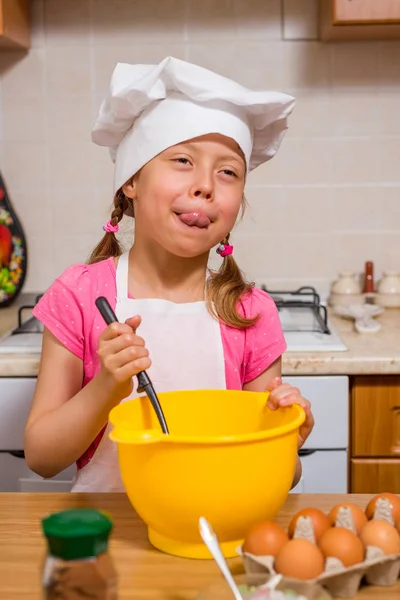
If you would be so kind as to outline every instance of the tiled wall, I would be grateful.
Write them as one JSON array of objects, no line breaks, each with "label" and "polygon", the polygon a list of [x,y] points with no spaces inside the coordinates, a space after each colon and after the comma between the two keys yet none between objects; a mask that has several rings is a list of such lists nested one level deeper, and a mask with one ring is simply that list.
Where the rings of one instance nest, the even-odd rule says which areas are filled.
[{"label": "tiled wall", "polygon": [[42,290],[70,263],[83,260],[102,234],[102,223],[106,220],[111,200],[112,166],[106,150],[90,143],[90,128],[116,61],[157,62],[169,54],[216,70],[249,86],[273,88],[294,94],[298,102],[290,122],[290,127],[278,155],[251,175],[246,193],[251,207],[233,237],[237,260],[250,278],[276,286],[314,283],[324,290],[340,268],[361,271],[365,260],[374,260],[378,274],[384,269],[400,269],[400,42],[377,42],[324,44],[317,41],[317,0],[112,0],[33,0],[33,47],[27,55],[1,53],[1,168],[29,241],[30,267],[26,290]]}]

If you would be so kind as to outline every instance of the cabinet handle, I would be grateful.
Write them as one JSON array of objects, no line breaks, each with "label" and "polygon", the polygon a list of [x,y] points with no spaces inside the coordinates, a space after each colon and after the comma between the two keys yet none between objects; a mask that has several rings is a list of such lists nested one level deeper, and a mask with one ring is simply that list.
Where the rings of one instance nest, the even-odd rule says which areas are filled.
[{"label": "cabinet handle", "polygon": [[392,441],[391,452],[394,454],[400,454],[400,406],[393,406],[392,409]]}]

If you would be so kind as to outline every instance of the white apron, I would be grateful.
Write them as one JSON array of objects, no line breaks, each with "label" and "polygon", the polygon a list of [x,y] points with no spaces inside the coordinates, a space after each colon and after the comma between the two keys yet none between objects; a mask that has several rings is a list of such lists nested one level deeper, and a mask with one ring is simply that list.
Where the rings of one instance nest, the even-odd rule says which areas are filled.
[{"label": "white apron", "polygon": [[[157,393],[186,389],[226,389],[225,365],[222,341],[219,322],[209,314],[204,301],[179,304],[159,299],[132,299],[128,297],[129,253],[125,253],[119,259],[116,272],[116,290],[117,294],[116,313],[118,320],[122,322],[135,315],[141,316],[142,322],[137,332],[145,341],[152,363],[148,372]],[[119,471],[117,445],[108,438],[111,428],[109,422],[100,443],[91,461],[76,473],[72,492],[120,492],[124,490]],[[137,397],[137,379],[134,378],[135,389],[130,396],[122,401]]]}]

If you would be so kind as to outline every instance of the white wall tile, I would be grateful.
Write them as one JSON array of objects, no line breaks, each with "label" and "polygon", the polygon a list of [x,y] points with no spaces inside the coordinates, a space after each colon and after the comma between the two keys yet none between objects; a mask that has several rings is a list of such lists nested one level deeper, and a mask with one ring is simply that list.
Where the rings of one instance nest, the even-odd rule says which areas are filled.
[{"label": "white wall tile", "polygon": [[381,163],[380,176],[383,181],[400,183],[400,167],[399,163],[400,153],[400,136],[386,137],[380,139],[378,145],[380,152]]},{"label": "white wall tile", "polygon": [[336,233],[353,232],[362,232],[369,231],[377,233],[383,229],[384,221],[383,215],[384,211],[383,204],[386,190],[376,186],[369,187],[365,186],[342,187],[337,186],[332,189],[331,229]]},{"label": "white wall tile", "polygon": [[361,92],[357,90],[355,91],[344,91],[339,94],[336,93],[331,96],[331,109],[332,135],[340,137],[348,136],[350,137],[379,135],[382,129],[380,113],[379,97],[377,92],[366,90]]},{"label": "white wall tile", "polygon": [[24,95],[14,96],[6,96],[2,100],[2,106],[3,110],[7,116],[3,121],[3,129],[2,136],[5,141],[14,142],[46,142],[45,113],[45,104],[42,96],[25,97]]},{"label": "white wall tile", "polygon": [[381,268],[376,272],[380,273],[383,271],[395,271],[400,274],[399,246],[399,231],[396,233],[385,233],[381,240]]},{"label": "white wall tile", "polygon": [[288,255],[282,235],[278,234],[246,234],[240,235],[239,233],[231,238],[235,249],[235,258],[239,266],[243,271],[248,279],[252,280],[257,277],[262,276],[274,278],[287,273],[287,261]]},{"label": "white wall tile", "polygon": [[52,48],[47,55],[46,73],[47,79],[47,87],[49,94],[55,95],[66,94],[81,94],[90,93],[92,88],[91,81],[92,73],[91,75],[90,47],[74,47]]},{"label": "white wall tile", "polygon": [[48,188],[53,197],[57,197],[58,190],[62,190],[71,191],[71,194],[75,194],[84,187],[85,188],[92,186],[95,182],[93,165],[92,160],[92,145],[90,141],[84,142],[64,142],[60,139],[58,143],[49,144],[48,149],[48,161],[49,165]]},{"label": "white wall tile", "polygon": [[335,124],[332,118],[332,95],[327,91],[304,89],[296,89],[287,91],[296,98],[296,102],[295,107],[289,119],[289,127],[286,135],[289,137],[296,137],[309,138],[320,137],[327,138],[333,136]]},{"label": "white wall tile", "polygon": [[[91,0],[69,0],[65,3],[58,0],[44,0],[44,22],[46,39],[46,43],[49,47],[60,46],[87,46],[90,42],[90,10]],[[94,4],[92,9],[96,10],[96,5]]]},{"label": "white wall tile", "polygon": [[33,0],[30,4],[30,32],[31,38],[30,42],[32,48],[40,48],[45,45],[44,22],[44,0]]},{"label": "white wall tile", "polygon": [[379,76],[380,70],[382,65],[379,64],[379,44],[375,43],[351,42],[345,42],[337,44],[328,45],[332,52],[333,84],[334,88],[339,90],[346,89],[365,89],[376,90],[378,86]]},{"label": "white wall tile", "polygon": [[381,149],[377,139],[369,138],[343,138],[332,141],[332,175],[334,183],[343,184],[354,184],[377,183],[380,181],[381,173],[380,169],[381,155]]},{"label": "white wall tile", "polygon": [[185,24],[185,0],[112,0],[94,0],[92,12],[92,22],[94,43],[101,46],[116,45],[124,45],[128,46],[139,41],[146,43],[178,42],[184,40]]},{"label": "white wall tile", "polygon": [[273,39],[280,40],[282,35],[281,10],[281,0],[233,0],[233,10],[235,18],[237,35],[240,40],[249,39],[263,41]]},{"label": "white wall tile", "polygon": [[379,124],[379,130],[381,135],[400,135],[400,124],[399,103],[400,81],[400,74],[399,76],[399,89],[396,91],[391,91],[381,90],[378,96]]},{"label": "white wall tile", "polygon": [[310,234],[317,233],[326,234],[330,232],[331,228],[333,208],[332,204],[332,191],[330,187],[310,187],[305,186],[301,187],[285,187],[284,210],[284,218],[282,226],[282,231],[295,234],[302,233]]},{"label": "white wall tile", "polygon": [[332,235],[332,246],[335,250],[336,256],[336,267],[337,271],[346,270],[350,270],[356,273],[361,273],[364,269],[365,262],[370,261],[374,262],[375,273],[380,273],[384,267],[382,238],[381,234],[374,234],[370,232],[345,232]]},{"label": "white wall tile", "polygon": [[28,194],[33,190],[39,192],[45,192],[47,184],[47,147],[46,143],[13,141],[11,142],[3,142],[4,155],[3,158],[3,175],[11,195],[15,191],[21,191]]},{"label": "white wall tile", "polygon": [[389,41],[380,43],[378,48],[379,56],[379,70],[378,81],[381,88],[388,90],[392,90],[398,93],[400,84],[400,43],[397,41]]},{"label": "white wall tile", "polygon": [[[281,273],[288,277],[297,277],[300,271],[304,279],[309,280],[315,277],[331,277],[334,275],[337,258],[337,251],[331,242],[331,236],[323,233],[284,233],[282,236],[282,242],[286,256],[286,268]],[[320,260],[323,255],[324,260]]]},{"label": "white wall tile", "polygon": [[289,40],[313,40],[318,39],[318,28],[319,4],[318,0],[283,0],[283,29],[284,39]]},{"label": "white wall tile", "polygon": [[301,88],[317,90],[318,89],[328,89],[331,84],[331,48],[329,45],[316,42],[293,42],[288,41],[282,42],[284,54],[283,70],[284,76],[284,85],[286,89],[294,89]]},{"label": "white wall tile", "polygon": [[47,138],[50,144],[54,144],[68,142],[78,142],[90,141],[90,131],[88,125],[91,121],[92,111],[92,96],[87,93],[80,93],[76,94],[49,94],[48,99],[47,122]]},{"label": "white wall tile", "polygon": [[215,39],[219,41],[224,40],[231,40],[236,37],[237,31],[237,23],[233,9],[233,0],[220,0],[218,3],[213,0],[202,0],[202,3],[197,0],[186,0],[186,15],[187,17],[186,28],[188,39],[190,43]]},{"label": "white wall tile", "polygon": [[[383,231],[397,231],[398,233],[397,240],[399,240],[400,224],[400,185],[396,185],[395,187],[390,187],[380,188],[376,190],[375,201],[378,206],[380,206],[380,229]],[[400,267],[400,256],[398,253],[397,257],[399,261],[399,269]]]},{"label": "white wall tile", "polygon": [[280,160],[282,183],[292,185],[311,185],[330,184],[332,175],[332,142],[325,139],[309,139],[291,138],[287,137],[280,150],[275,158]]},{"label": "white wall tile", "polygon": [[23,55],[20,53],[6,53],[0,58],[1,70],[1,80],[2,96],[14,97],[23,95],[27,98],[33,96],[41,96],[45,89],[45,76],[46,56],[45,49],[34,49],[27,54]]}]

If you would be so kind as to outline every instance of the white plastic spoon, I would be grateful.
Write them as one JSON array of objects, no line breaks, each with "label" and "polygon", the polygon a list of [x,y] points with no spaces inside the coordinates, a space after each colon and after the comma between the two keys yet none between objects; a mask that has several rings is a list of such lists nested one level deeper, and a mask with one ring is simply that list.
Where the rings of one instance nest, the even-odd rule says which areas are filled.
[{"label": "white plastic spoon", "polygon": [[211,526],[205,518],[201,517],[199,520],[199,527],[201,536],[204,542],[217,564],[221,572],[228,584],[236,600],[244,600],[233,578],[229,568],[223,555],[216,535]]}]

